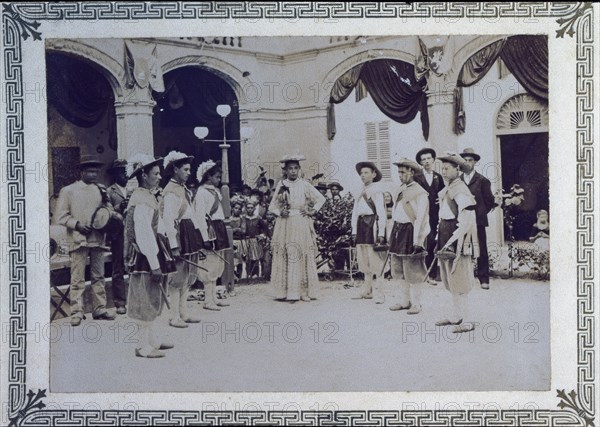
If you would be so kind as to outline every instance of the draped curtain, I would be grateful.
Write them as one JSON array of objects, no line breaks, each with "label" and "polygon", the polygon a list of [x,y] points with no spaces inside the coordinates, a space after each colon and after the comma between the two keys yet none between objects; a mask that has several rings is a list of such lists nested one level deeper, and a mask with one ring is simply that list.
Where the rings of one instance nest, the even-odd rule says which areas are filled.
[{"label": "draped curtain", "polygon": [[332,140],[336,133],[335,113],[334,104],[343,102],[357,85],[359,81],[360,73],[364,65],[365,64],[359,64],[346,72],[339,78],[337,79],[332,88],[327,113],[327,127],[328,139]]},{"label": "draped curtain", "polygon": [[466,119],[464,110],[462,88],[474,85],[482,79],[499,57],[503,60],[508,69],[529,94],[547,104],[548,98],[548,52],[547,37],[542,35],[520,35],[503,39],[483,48],[466,61],[462,68],[457,81],[457,86],[454,92],[454,132],[458,134],[463,133],[466,127]]},{"label": "draped curtain", "polygon": [[463,92],[462,88],[471,86],[479,82],[487,73],[496,61],[506,43],[506,39],[502,39],[480,50],[468,59],[461,69],[457,82],[457,86],[454,91],[454,131],[456,135],[464,133],[466,127],[466,116],[464,111]]},{"label": "draped curtain", "polygon": [[372,96],[375,103],[384,114],[393,120],[400,123],[408,123],[414,119],[417,113],[421,113],[422,128],[425,139],[429,137],[429,123],[427,107],[427,99],[424,89],[424,81],[420,82],[415,81],[413,65],[397,60],[381,59],[361,64],[344,73],[335,83],[332,89],[327,113],[327,130],[329,140],[333,139],[336,132],[334,104],[343,102],[356,87],[357,101],[365,97],[367,92]]},{"label": "draped curtain", "polygon": [[110,116],[114,117],[114,99],[111,87],[106,79],[102,74],[80,60],[77,60],[65,55],[51,53],[47,54],[47,94],[49,103],[56,108],[63,117],[76,126],[88,128],[95,126],[104,116],[109,109]]},{"label": "draped curtain", "polygon": [[548,102],[548,47],[547,36],[543,35],[524,35],[510,37],[507,42],[500,55],[507,67],[529,94],[545,102]]},{"label": "draped curtain", "polygon": [[369,93],[380,110],[387,116],[397,122],[405,124],[413,120],[419,111],[420,113],[423,136],[427,141],[429,134],[429,120],[427,106],[427,98],[424,88],[424,79],[420,82],[415,81],[415,74],[413,65],[397,60],[382,59],[384,60],[376,60],[366,63],[361,72],[360,78],[364,83]]}]

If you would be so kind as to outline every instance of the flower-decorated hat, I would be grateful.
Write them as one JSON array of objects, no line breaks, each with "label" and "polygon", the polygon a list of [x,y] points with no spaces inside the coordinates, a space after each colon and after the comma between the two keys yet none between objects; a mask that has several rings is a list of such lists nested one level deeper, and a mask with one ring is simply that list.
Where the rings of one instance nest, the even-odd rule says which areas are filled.
[{"label": "flower-decorated hat", "polygon": [[198,181],[202,181],[203,178],[206,173],[216,166],[218,166],[218,163],[214,162],[214,161],[210,159],[200,164],[197,170],[197,177]]},{"label": "flower-decorated hat", "polygon": [[190,163],[191,163],[194,158],[193,156],[188,156],[187,154],[180,152],[176,151],[172,151],[168,153],[168,154],[164,159],[164,163],[163,165],[166,170],[169,166],[170,166],[178,162],[180,162],[186,160]]}]

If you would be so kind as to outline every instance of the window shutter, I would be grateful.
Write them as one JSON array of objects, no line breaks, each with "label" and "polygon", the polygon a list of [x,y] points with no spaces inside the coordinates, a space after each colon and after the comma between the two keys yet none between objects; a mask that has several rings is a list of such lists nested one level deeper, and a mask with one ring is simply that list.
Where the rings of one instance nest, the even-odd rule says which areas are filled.
[{"label": "window shutter", "polygon": [[381,122],[369,122],[365,123],[366,133],[366,137],[367,157],[368,161],[375,163],[382,173],[384,179],[391,179],[390,139],[389,126],[389,121],[383,121]]}]

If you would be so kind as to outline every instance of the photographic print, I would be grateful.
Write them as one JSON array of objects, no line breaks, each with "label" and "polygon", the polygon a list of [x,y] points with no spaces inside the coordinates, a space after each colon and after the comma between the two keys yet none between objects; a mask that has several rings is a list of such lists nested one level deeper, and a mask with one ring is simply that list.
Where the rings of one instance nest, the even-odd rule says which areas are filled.
[{"label": "photographic print", "polygon": [[8,424],[239,424],[507,425],[595,425],[597,389],[594,292],[597,276],[594,153],[597,42],[593,28],[597,8],[587,3],[492,4],[390,3],[115,3],[3,3],[3,87],[5,101],[3,139],[3,311],[3,418]]}]

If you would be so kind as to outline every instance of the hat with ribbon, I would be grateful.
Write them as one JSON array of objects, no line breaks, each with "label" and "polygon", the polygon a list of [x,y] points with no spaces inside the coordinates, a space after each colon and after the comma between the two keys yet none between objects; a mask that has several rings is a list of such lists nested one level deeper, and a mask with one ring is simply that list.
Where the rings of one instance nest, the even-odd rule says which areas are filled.
[{"label": "hat with ribbon", "polygon": [[337,188],[340,190],[338,191],[343,191],[344,189],[342,185],[341,185],[337,182],[332,182],[327,185],[328,189]]},{"label": "hat with ribbon", "polygon": [[104,165],[104,161],[103,163],[97,156],[93,155],[82,155],[79,164],[79,166],[83,168],[88,167],[95,167],[93,166],[99,167]]},{"label": "hat with ribbon", "polygon": [[461,154],[459,155],[464,158],[469,156],[475,159],[475,161],[479,161],[481,157],[480,156],[480,155],[475,152],[473,148],[465,148]]},{"label": "hat with ribbon", "polygon": [[443,156],[439,156],[438,159],[443,162],[446,162],[451,163],[460,167],[463,167],[466,163],[466,161],[459,155],[455,153],[451,153],[447,152]]},{"label": "hat with ribbon", "polygon": [[369,168],[375,172],[376,176],[373,181],[373,182],[377,182],[381,180],[382,178],[382,174],[381,172],[373,162],[364,161],[356,164],[356,170],[359,175],[360,175],[361,170],[366,167]]},{"label": "hat with ribbon", "polygon": [[160,165],[163,159],[159,157],[159,159],[147,154],[139,153],[132,156],[132,157],[127,164],[126,171],[128,178],[130,179],[134,177],[145,168],[151,166]]},{"label": "hat with ribbon", "polygon": [[426,154],[431,154],[434,160],[436,157],[436,153],[434,149],[430,148],[424,148],[420,150],[419,150],[416,155],[415,158],[418,163],[420,163],[421,159],[421,155]]},{"label": "hat with ribbon", "polygon": [[119,169],[126,169],[128,164],[127,160],[123,159],[115,159],[109,168],[107,168],[107,172],[111,173],[114,172]]},{"label": "hat with ribbon", "polygon": [[413,171],[418,172],[422,170],[421,166],[415,162],[407,158],[400,158],[398,161],[393,163],[395,165],[399,167],[402,166],[411,168]]}]

